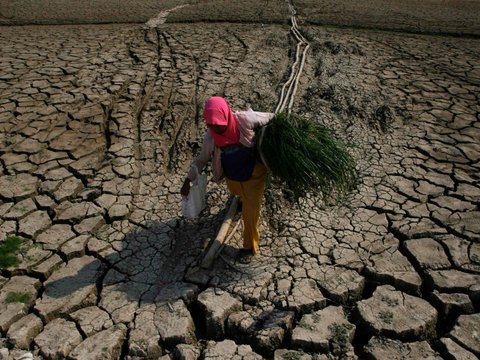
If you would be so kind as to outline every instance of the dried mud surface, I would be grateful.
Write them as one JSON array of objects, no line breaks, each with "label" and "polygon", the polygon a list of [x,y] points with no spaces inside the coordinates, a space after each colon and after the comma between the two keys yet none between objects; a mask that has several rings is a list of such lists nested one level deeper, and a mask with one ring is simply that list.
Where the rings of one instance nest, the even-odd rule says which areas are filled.
[{"label": "dried mud surface", "polygon": [[402,32],[451,34],[466,35],[478,37],[480,33],[480,25],[478,20],[480,13],[480,0],[425,0],[420,2],[415,0],[405,0],[401,1],[391,0],[369,0],[365,1],[329,0],[314,1],[310,0],[293,1],[300,16],[304,17],[307,21],[316,24],[382,29],[386,28]]},{"label": "dried mud surface", "polygon": [[[478,39],[325,27],[300,22],[300,27],[310,46],[293,111],[329,127],[348,144],[358,164],[358,187],[339,203],[325,203],[310,196],[293,205],[274,184],[267,189],[261,220],[261,255],[247,266],[236,262],[237,251],[241,246],[241,230],[234,235],[210,270],[198,267],[224,216],[228,195],[225,185],[209,183],[208,206],[196,222],[181,218],[179,190],[189,164],[198,151],[205,129],[200,114],[204,100],[215,93],[227,97],[233,108],[272,111],[295,56],[295,45],[286,23],[173,23],[187,7],[171,13],[166,24],[161,16],[148,26],[140,24],[5,26],[0,29],[0,91],[0,245],[13,235],[24,237],[19,264],[0,269],[0,357],[46,359],[323,359],[448,358],[475,359],[480,355],[480,206],[480,43]],[[278,14],[288,14],[288,4],[277,3]],[[142,21],[157,17],[156,8],[149,11]],[[295,2],[298,14],[308,9]],[[213,8],[223,2],[208,2]]]}]

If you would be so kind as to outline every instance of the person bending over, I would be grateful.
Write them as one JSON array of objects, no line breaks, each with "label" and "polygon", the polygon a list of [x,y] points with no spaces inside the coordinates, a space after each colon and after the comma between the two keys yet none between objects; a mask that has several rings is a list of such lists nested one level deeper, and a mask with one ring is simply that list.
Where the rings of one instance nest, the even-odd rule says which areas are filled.
[{"label": "person bending over", "polygon": [[254,144],[255,128],[267,124],[273,117],[274,113],[258,112],[252,110],[233,112],[225,99],[221,97],[215,96],[209,98],[204,105],[203,118],[207,127],[200,154],[194,160],[192,164],[181,189],[182,196],[188,196],[190,189],[190,182],[194,181],[197,173],[193,167],[196,166],[200,174],[208,161],[212,161],[213,179],[218,182],[225,178],[229,191],[234,195],[239,196],[242,203],[242,217],[244,225],[243,248],[240,252],[239,262],[249,263],[254,255],[258,254],[260,237],[259,230],[259,220],[267,172],[267,168],[256,157]]}]

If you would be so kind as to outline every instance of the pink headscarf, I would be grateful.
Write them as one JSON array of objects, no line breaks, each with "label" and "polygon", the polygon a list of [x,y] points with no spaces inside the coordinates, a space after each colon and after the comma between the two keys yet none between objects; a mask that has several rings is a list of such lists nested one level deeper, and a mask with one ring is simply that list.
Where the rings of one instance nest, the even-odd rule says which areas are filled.
[{"label": "pink headscarf", "polygon": [[216,146],[221,147],[238,143],[240,138],[239,130],[238,130],[235,118],[226,100],[221,97],[215,96],[209,98],[205,103],[203,115],[206,124],[213,125],[227,125],[227,128],[225,132],[221,134],[216,133],[210,129],[210,132]]}]

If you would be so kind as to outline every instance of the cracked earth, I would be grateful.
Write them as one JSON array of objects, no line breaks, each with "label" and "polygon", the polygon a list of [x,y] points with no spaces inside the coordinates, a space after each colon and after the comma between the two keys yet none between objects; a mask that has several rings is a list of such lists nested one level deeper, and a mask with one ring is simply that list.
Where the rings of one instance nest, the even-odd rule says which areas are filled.
[{"label": "cracked earth", "polygon": [[[310,47],[292,111],[328,127],[347,144],[357,162],[358,180],[355,189],[339,202],[324,202],[310,195],[294,204],[273,184],[268,185],[261,217],[261,256],[246,266],[234,260],[243,240],[238,229],[209,270],[199,266],[225,215],[229,199],[225,184],[208,183],[207,207],[195,222],[181,218],[179,191],[190,162],[199,150],[205,129],[201,116],[202,104],[210,95],[225,95],[234,110],[272,111],[295,58],[296,44],[290,33],[288,4],[279,1],[273,14],[286,20],[249,23],[195,22],[188,6],[160,14],[160,6],[139,24],[55,25],[2,26],[0,34],[0,244],[15,235],[23,238],[18,264],[0,269],[0,359],[384,359],[388,358],[477,359],[480,355],[480,46],[475,28],[469,36],[432,35],[322,26],[309,23],[302,13],[303,2],[296,2],[301,31]],[[24,296],[12,302],[12,294]]]}]

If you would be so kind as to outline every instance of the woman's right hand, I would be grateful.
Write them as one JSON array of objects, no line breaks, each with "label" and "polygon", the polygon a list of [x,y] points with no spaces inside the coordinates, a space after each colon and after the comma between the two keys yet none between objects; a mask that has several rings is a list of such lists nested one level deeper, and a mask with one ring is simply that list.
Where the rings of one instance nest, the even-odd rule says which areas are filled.
[{"label": "woman's right hand", "polygon": [[184,182],[180,191],[181,195],[185,197],[187,197],[190,191],[190,179],[186,178],[184,181]]}]

